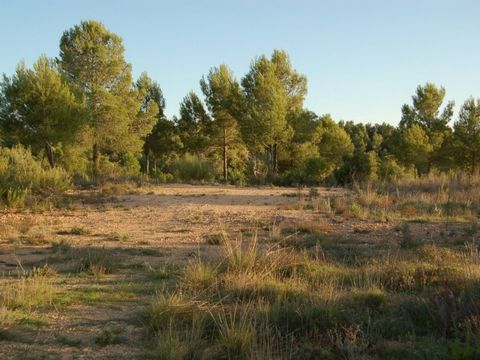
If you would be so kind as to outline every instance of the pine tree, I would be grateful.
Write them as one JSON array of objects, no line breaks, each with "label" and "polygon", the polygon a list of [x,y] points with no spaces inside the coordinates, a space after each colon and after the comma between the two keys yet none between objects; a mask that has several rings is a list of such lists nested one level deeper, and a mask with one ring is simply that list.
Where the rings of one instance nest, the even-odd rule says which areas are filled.
[{"label": "pine tree", "polygon": [[42,55],[30,70],[23,63],[19,64],[14,75],[9,78],[5,76],[1,86],[0,124],[9,135],[7,140],[9,144],[20,143],[31,148],[36,155],[44,148],[51,167],[54,167],[53,147],[60,144],[69,145],[84,125],[85,114],[83,100],[78,91],[74,91],[67,81],[58,70],[54,62]]},{"label": "pine tree", "polygon": [[154,124],[151,117],[148,121],[141,109],[142,102],[139,98],[138,93],[132,86],[131,67],[124,59],[124,47],[120,37],[106,29],[104,25],[95,21],[84,21],[65,32],[60,40],[60,53],[59,64],[70,81],[83,91],[86,99],[87,117],[91,135],[93,171],[94,175],[99,175],[100,153],[119,154],[127,152],[140,153],[142,146],[141,138],[149,132]]},{"label": "pine tree", "polygon": [[248,74],[243,78],[242,83],[244,90],[246,102],[246,112],[245,116],[242,120],[241,126],[243,137],[253,154],[261,153],[266,151],[267,157],[267,166],[270,177],[276,173],[276,149],[279,143],[286,142],[291,135],[292,131],[287,121],[287,93],[282,83],[276,74],[275,64],[263,56],[254,61],[251,66]]},{"label": "pine tree", "polygon": [[[427,163],[425,171],[430,171],[431,167],[436,165],[441,167],[443,160],[441,155],[442,153],[441,149],[445,142],[451,135],[451,129],[448,125],[453,115],[454,102],[448,102],[442,110],[441,109],[446,93],[444,87],[438,87],[431,83],[427,83],[423,86],[418,86],[415,94],[412,98],[413,103],[412,107],[406,104],[402,106],[402,118],[400,124],[400,128],[402,132],[414,125],[420,126],[423,130],[427,138],[428,146],[430,149],[427,158]],[[418,133],[418,129],[413,131]]]},{"label": "pine tree", "polygon": [[221,149],[222,156],[223,179],[226,184],[228,180],[228,167],[229,153],[230,149],[241,150],[243,143],[240,136],[239,125],[239,119],[242,113],[242,95],[240,87],[238,83],[234,78],[233,74],[229,68],[225,65],[221,65],[217,68],[211,69],[206,79],[203,77],[200,83],[202,90],[206,98],[206,103],[213,119],[211,126],[211,143],[214,148]]},{"label": "pine tree", "polygon": [[205,156],[207,155],[210,142],[210,135],[211,119],[204,107],[203,103],[197,95],[192,90],[183,99],[180,105],[180,117],[176,121],[181,140],[183,144],[183,148],[185,152],[191,153],[197,156]]},{"label": "pine tree", "polygon": [[471,174],[475,174],[478,169],[478,163],[480,160],[480,99],[469,98],[463,105],[459,113],[458,119],[454,125],[454,149],[452,149],[456,154],[456,159],[459,163],[460,166],[468,170]]}]

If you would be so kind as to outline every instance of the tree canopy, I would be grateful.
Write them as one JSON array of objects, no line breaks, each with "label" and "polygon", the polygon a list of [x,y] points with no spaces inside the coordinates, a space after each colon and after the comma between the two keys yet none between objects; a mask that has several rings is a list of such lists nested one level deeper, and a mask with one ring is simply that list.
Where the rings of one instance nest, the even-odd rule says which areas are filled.
[{"label": "tree canopy", "polygon": [[185,181],[189,176],[196,181],[203,179],[234,183],[320,184],[343,184],[362,181],[388,181],[396,177],[410,175],[422,176],[433,171],[465,171],[471,174],[477,173],[480,156],[480,99],[468,98],[454,120],[454,103],[447,100],[446,88],[428,82],[415,88],[411,103],[401,106],[401,120],[397,127],[390,124],[363,124],[347,119],[339,121],[328,115],[319,116],[304,106],[307,89],[307,77],[295,69],[287,52],[276,49],[270,54],[259,55],[253,59],[247,72],[238,79],[226,63],[210,68],[199,80],[201,94],[189,91],[179,105],[178,116],[167,117],[166,101],[159,83],[143,71],[135,81],[132,77],[132,66],[125,60],[123,39],[99,22],[88,19],[68,29],[60,37],[59,57],[52,59],[42,55],[31,68],[20,62],[13,75],[4,75],[0,85],[0,145],[10,147],[21,145],[28,147],[35,156],[46,158],[51,167],[62,166],[70,173],[79,177],[97,179],[114,176],[139,175],[139,171],[163,181],[175,179],[175,174],[183,174],[179,180]]}]

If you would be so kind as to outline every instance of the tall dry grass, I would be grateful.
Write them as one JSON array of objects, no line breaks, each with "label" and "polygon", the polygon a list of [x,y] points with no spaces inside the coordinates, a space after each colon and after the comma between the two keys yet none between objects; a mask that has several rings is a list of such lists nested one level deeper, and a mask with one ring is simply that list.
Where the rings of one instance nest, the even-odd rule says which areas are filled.
[{"label": "tall dry grass", "polygon": [[[262,241],[255,233],[251,238],[225,239],[223,260],[214,264],[196,259],[187,266],[178,280],[174,293],[157,295],[145,316],[145,324],[158,342],[158,352],[170,355],[174,346],[186,357],[194,358],[231,359],[380,358],[408,358],[415,354],[418,343],[433,358],[449,358],[455,355],[455,343],[466,345],[466,335],[480,316],[480,269],[477,244],[468,242],[462,250],[448,248],[433,244],[401,247],[382,258],[371,258],[356,262],[344,262],[337,256],[332,257],[328,248],[324,249],[324,256],[320,256],[314,247],[293,246],[291,241]],[[413,345],[407,339],[415,335],[417,345]],[[392,344],[402,343],[403,353]],[[298,236],[313,236],[307,233]],[[471,341],[468,346],[475,346]]]}]

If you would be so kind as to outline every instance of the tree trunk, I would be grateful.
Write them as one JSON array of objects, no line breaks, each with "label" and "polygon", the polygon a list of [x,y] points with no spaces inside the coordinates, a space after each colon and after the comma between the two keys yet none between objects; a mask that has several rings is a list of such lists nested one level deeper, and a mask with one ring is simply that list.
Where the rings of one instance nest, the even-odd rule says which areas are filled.
[{"label": "tree trunk", "polygon": [[99,174],[99,164],[100,160],[99,156],[99,152],[97,143],[96,142],[93,146],[92,151],[93,173],[94,177],[97,178]]},{"label": "tree trunk", "polygon": [[227,184],[228,179],[227,162],[227,145],[226,140],[227,136],[227,132],[226,128],[224,128],[223,145],[223,176],[225,184]]},{"label": "tree trunk", "polygon": [[273,160],[273,173],[275,176],[278,172],[278,166],[277,149],[277,145],[276,142],[273,146],[273,156],[272,154]]},{"label": "tree trunk", "polygon": [[472,155],[471,170],[471,174],[474,175],[476,171],[476,155],[474,152]]},{"label": "tree trunk", "polygon": [[268,176],[269,180],[271,180],[273,172],[273,147],[272,145],[268,145],[267,150],[267,160]]},{"label": "tree trunk", "polygon": [[145,153],[145,166],[146,174],[149,175],[150,173],[150,164],[149,155],[149,151],[148,151],[146,152]]},{"label": "tree trunk", "polygon": [[53,149],[51,144],[46,140],[45,143],[45,148],[48,161],[51,167],[54,168],[55,164],[54,162]]}]

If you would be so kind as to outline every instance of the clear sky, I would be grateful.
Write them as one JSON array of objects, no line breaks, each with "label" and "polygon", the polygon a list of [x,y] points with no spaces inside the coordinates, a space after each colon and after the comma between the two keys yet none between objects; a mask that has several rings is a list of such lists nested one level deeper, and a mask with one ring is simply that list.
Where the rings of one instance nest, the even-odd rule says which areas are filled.
[{"label": "clear sky", "polygon": [[144,70],[161,85],[167,102],[167,116],[177,115],[179,102],[192,89],[199,92],[199,80],[211,67],[224,63],[230,66],[239,79],[246,73],[252,59],[259,54],[270,54],[274,48],[286,50],[290,55],[295,68],[308,77],[309,92],[304,106],[319,114],[330,113],[337,120],[399,123],[401,104],[409,103],[417,85],[430,81],[446,87],[447,99],[456,101],[456,110],[468,96],[480,97],[480,0],[352,0],[348,1],[280,0],[175,0],[165,1],[143,0],[0,0],[0,73],[12,74],[18,62],[23,59],[29,66],[42,54],[57,56],[60,37],[64,31],[82,20],[93,19],[100,21],[123,38],[128,62],[132,63],[135,78]]}]

